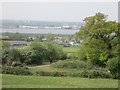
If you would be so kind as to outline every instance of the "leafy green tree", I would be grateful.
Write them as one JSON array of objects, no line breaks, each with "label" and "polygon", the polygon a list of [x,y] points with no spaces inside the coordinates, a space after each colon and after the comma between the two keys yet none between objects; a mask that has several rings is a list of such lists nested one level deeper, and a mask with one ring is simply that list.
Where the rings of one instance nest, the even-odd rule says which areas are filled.
[{"label": "leafy green tree", "polygon": [[2,53],[2,64],[4,65],[5,64],[9,66],[12,66],[13,61],[14,62],[18,62],[22,60],[22,56],[18,50],[14,48],[10,48],[10,49],[3,50]]},{"label": "leafy green tree", "polygon": [[87,52],[87,57],[88,61],[89,61],[94,65],[102,65],[102,66],[106,65],[107,61],[111,58],[114,58],[115,56],[115,54],[113,54],[113,50],[117,50],[116,48],[118,44],[117,40],[118,36],[118,23],[114,21],[107,21],[107,15],[105,15],[101,13],[96,13],[96,15],[95,16],[91,16],[84,19],[84,21],[86,24],[86,25],[81,27],[79,32],[76,33],[77,36],[81,36],[83,37],[85,42],[84,44],[86,48]]},{"label": "leafy green tree", "polygon": [[108,60],[107,64],[107,68],[111,73],[113,76],[113,78],[118,79],[120,79],[120,61],[118,59],[120,58],[117,57],[115,58],[111,58],[113,59]]},{"label": "leafy green tree", "polygon": [[50,42],[44,42],[34,41],[30,43],[29,47],[27,47],[19,49],[20,53],[21,53],[23,58],[21,62],[23,63],[30,64],[38,64],[39,65],[44,63],[42,62],[49,62],[49,57],[52,56],[53,58],[53,60],[65,59],[67,55],[63,52],[62,48],[61,48],[54,44]]},{"label": "leafy green tree", "polygon": [[40,57],[42,57],[40,52],[37,51],[32,49],[33,48],[27,47],[25,48],[19,49],[19,51],[21,54],[23,58],[21,61],[23,63],[28,64],[26,65],[35,64],[39,64],[37,65],[42,64],[42,59],[41,61],[42,58]]},{"label": "leafy green tree", "polygon": [[0,61],[1,63],[5,63],[6,61],[6,55],[10,47],[9,43],[6,41],[0,41]]},{"label": "leafy green tree", "polygon": [[10,45],[8,41],[0,41],[0,46],[2,50],[5,49],[9,49],[10,47]]},{"label": "leafy green tree", "polygon": [[87,59],[86,50],[84,46],[83,45],[79,47],[78,54],[78,58],[83,61],[86,61]]}]

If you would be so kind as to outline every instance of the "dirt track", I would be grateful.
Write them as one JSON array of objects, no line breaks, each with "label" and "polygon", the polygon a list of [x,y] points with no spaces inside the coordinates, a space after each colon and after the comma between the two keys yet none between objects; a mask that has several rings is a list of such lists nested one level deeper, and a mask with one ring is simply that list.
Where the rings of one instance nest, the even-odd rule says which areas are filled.
[{"label": "dirt track", "polygon": [[55,63],[53,63],[51,64],[42,65],[34,66],[29,66],[30,68],[35,67],[41,68],[44,67],[48,67],[53,64]]},{"label": "dirt track", "polygon": [[45,65],[33,66],[31,67],[46,67],[52,65],[50,64],[46,65]]}]

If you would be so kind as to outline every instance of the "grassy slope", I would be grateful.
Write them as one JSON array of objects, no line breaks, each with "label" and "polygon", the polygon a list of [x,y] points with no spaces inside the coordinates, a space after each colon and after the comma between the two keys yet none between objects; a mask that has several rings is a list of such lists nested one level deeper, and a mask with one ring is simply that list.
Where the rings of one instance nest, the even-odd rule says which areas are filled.
[{"label": "grassy slope", "polygon": [[78,51],[79,47],[80,46],[73,46],[69,47],[63,47],[63,50],[68,53],[76,53]]},{"label": "grassy slope", "polygon": [[38,76],[25,76],[9,75],[3,75],[3,89],[4,87],[9,88],[116,88],[118,87],[118,83],[117,85],[118,81],[117,80],[109,79],[93,79],[83,78],[79,78],[63,77],[54,77]]},{"label": "grassy slope", "polygon": [[[45,77],[41,76],[27,76],[7,75],[3,75],[3,87],[12,88],[117,88],[118,86],[118,82],[117,80],[109,79],[92,79],[84,78],[80,78],[74,77],[76,78],[70,77],[49,77],[43,76]],[[45,66],[43,67],[32,67],[29,69],[33,72],[40,71],[51,71],[68,72],[78,72],[81,70],[69,69],[62,69],[54,68],[50,66]],[[78,47],[69,47],[67,48],[63,48],[65,52],[74,54],[75,53],[77,52]]]},{"label": "grassy slope", "polygon": [[78,73],[83,70],[71,69],[69,69],[65,68],[67,69],[58,68],[54,68],[50,66],[47,67],[43,67],[41,68],[37,67],[29,68],[32,72],[40,71],[44,71],[55,72],[74,72]]},{"label": "grassy slope", "polygon": [[[69,69],[65,68],[67,69],[63,68],[55,68],[50,65],[41,67],[32,66],[34,67],[29,67],[29,68],[33,73],[37,71],[43,71],[54,72],[58,71],[56,72],[80,72],[82,70],[74,69]],[[61,63],[65,61],[60,61],[56,62],[57,63]],[[54,64],[55,64],[55,63],[54,63]]]},{"label": "grassy slope", "polygon": [[79,49],[79,46],[73,46],[69,47],[63,47],[63,51],[67,53],[67,56],[72,56],[72,55],[76,56]]}]

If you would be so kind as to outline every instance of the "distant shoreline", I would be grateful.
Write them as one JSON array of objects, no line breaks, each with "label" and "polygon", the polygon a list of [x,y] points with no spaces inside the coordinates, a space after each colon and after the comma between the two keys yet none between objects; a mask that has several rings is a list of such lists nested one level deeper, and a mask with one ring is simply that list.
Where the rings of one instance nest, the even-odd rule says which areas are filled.
[{"label": "distant shoreline", "polygon": [[74,34],[80,30],[66,29],[0,29],[0,33],[29,33],[38,34],[36,33],[41,34]]}]

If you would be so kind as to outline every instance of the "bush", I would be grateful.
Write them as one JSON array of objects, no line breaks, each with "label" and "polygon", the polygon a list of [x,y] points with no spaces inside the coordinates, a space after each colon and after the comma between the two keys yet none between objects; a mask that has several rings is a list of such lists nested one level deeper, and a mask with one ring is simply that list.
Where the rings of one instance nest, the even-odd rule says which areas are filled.
[{"label": "bush", "polygon": [[27,65],[34,64],[38,64],[36,65],[42,64],[42,54],[41,56],[40,52],[37,51],[30,48],[31,47],[25,47],[27,48],[23,48],[19,50],[22,55],[23,58],[21,62],[27,64]]},{"label": "bush", "polygon": [[78,60],[79,59],[77,53],[73,53],[69,55],[68,55],[67,59],[76,60]]},{"label": "bush", "polygon": [[78,77],[91,78],[111,78],[112,77],[109,73],[101,71],[87,71],[85,70],[79,73],[74,73],[69,76]]},{"label": "bush", "polygon": [[102,71],[89,71],[85,70],[79,73],[71,73],[57,72],[46,72],[42,71],[36,72],[36,75],[43,76],[47,76],[60,77],[58,76],[63,77],[68,76],[73,77],[77,77],[90,78],[112,78],[110,74]]},{"label": "bush", "polygon": [[9,66],[13,66],[12,65],[13,62],[17,62],[24,63],[28,65],[34,64],[38,65],[43,64],[43,62],[49,61],[49,57],[52,56],[53,58],[53,60],[58,60],[62,59],[62,60],[67,58],[67,54],[63,52],[62,48],[56,45],[49,42],[42,42],[34,41],[33,43],[32,41],[28,47],[18,48],[12,48],[3,50],[0,54],[1,54],[2,62],[2,64]]},{"label": "bush", "polygon": [[53,57],[53,61],[56,60],[62,59],[66,59],[67,56],[66,53],[63,52],[62,48],[58,47],[58,46],[48,42],[38,42],[34,41],[36,42],[31,42],[30,45],[30,47],[23,48],[19,49],[19,50],[24,58],[23,57],[22,63],[26,63],[27,65],[32,64],[38,64],[39,65],[44,63],[42,62],[46,62],[50,60],[49,59],[50,56]]},{"label": "bush", "polygon": [[84,45],[80,46],[78,53],[78,58],[83,61],[86,61],[87,59],[86,51],[84,46],[82,46]]},{"label": "bush", "polygon": [[27,68],[26,65],[27,64],[22,63],[19,61],[13,61],[11,65],[13,67],[22,67],[23,69],[23,67]]},{"label": "bush", "polygon": [[118,58],[113,58],[109,60],[108,59],[107,66],[108,70],[109,70],[113,77],[113,78],[118,79],[120,79],[120,60],[119,62]]},{"label": "bush", "polygon": [[46,76],[51,76],[58,77],[61,76],[59,77],[64,76],[66,75],[59,72],[48,72],[40,71],[35,73],[37,74],[35,75]]},{"label": "bush", "polygon": [[3,50],[2,53],[2,64],[8,64],[6,65],[11,66],[12,63],[16,61],[21,61],[23,58],[21,54],[18,49],[14,48],[10,48],[10,49]]},{"label": "bush", "polygon": [[53,65],[53,67],[60,68],[65,68],[78,69],[85,69],[86,67],[86,63],[82,61],[76,60],[67,60],[63,61],[61,63],[57,63]]},{"label": "bush", "polygon": [[19,68],[13,67],[3,66],[2,69],[2,73],[4,74],[8,74],[21,75],[32,75],[32,74],[29,70],[29,69],[25,67]]}]

